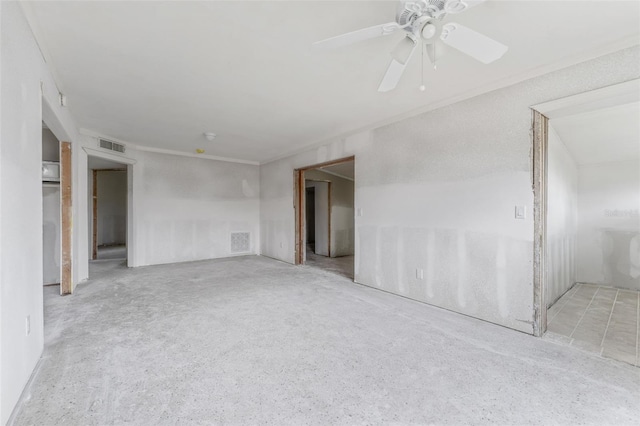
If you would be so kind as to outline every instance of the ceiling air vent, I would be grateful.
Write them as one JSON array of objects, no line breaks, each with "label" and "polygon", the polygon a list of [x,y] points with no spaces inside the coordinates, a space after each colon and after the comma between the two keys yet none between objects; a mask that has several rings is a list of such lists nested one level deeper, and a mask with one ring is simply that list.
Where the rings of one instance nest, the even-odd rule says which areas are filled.
[{"label": "ceiling air vent", "polygon": [[124,153],[125,151],[125,145],[107,140],[103,139],[99,139],[99,146],[102,148],[110,150],[117,152]]}]

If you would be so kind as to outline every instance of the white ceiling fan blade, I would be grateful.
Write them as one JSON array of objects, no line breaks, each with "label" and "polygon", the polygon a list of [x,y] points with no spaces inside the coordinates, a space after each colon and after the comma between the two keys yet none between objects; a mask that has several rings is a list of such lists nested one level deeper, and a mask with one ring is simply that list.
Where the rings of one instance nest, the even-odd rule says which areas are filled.
[{"label": "white ceiling fan blade", "polygon": [[378,88],[378,92],[387,92],[394,89],[397,85],[401,78],[403,74],[407,64],[413,55],[419,43],[415,43],[413,48],[411,51],[407,60],[404,64],[401,63],[395,59],[392,60],[387,70],[383,79]]},{"label": "white ceiling fan blade", "polygon": [[467,9],[481,4],[485,2],[487,0],[464,0],[464,4],[465,2],[467,5]]},{"label": "white ceiling fan blade", "polygon": [[463,12],[467,10],[472,7],[476,6],[485,2],[487,0],[448,0],[445,6],[445,11],[450,14],[454,14]]},{"label": "white ceiling fan blade", "polygon": [[390,34],[391,34],[401,27],[395,22],[391,22],[359,30],[333,37],[313,43],[313,47],[331,49],[340,47],[366,40]]},{"label": "white ceiling fan blade", "polygon": [[408,36],[400,41],[396,46],[392,52],[393,59],[402,64],[406,64],[411,55],[414,48],[416,44],[415,40]]},{"label": "white ceiling fan blade", "polygon": [[458,23],[449,23],[443,27],[443,32],[441,38],[446,44],[486,64],[490,63],[502,57],[508,49],[508,47],[486,36]]}]

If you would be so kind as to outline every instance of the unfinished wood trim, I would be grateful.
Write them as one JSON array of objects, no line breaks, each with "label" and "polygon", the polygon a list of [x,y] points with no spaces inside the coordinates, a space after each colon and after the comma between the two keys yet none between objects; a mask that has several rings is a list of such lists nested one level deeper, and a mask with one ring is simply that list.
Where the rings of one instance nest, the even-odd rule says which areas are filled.
[{"label": "unfinished wood trim", "polygon": [[71,144],[68,142],[60,142],[60,158],[61,178],[60,182],[61,190],[61,284],[60,289],[61,295],[71,294],[73,290],[72,271],[72,167]]},{"label": "unfinished wood trim", "polygon": [[98,205],[97,194],[98,190],[97,175],[98,170],[93,170],[92,197],[92,255],[92,261],[97,259],[97,245],[98,225]]},{"label": "unfinished wood trim", "polygon": [[304,170],[296,169],[294,172],[294,202],[295,224],[295,248],[294,263],[297,265],[304,263],[304,254],[303,250],[304,238],[304,228],[305,196],[304,174]]},{"label": "unfinished wood trim", "polygon": [[533,332],[535,336],[541,336],[546,332],[547,326],[546,281],[546,224],[547,202],[547,158],[548,136],[548,118],[536,110],[532,110],[532,160],[534,204],[534,274],[533,278],[534,290],[534,307]]},{"label": "unfinished wood trim", "polygon": [[331,257],[331,224],[332,202],[332,183],[328,181],[328,230],[327,228],[328,236],[328,257]]}]

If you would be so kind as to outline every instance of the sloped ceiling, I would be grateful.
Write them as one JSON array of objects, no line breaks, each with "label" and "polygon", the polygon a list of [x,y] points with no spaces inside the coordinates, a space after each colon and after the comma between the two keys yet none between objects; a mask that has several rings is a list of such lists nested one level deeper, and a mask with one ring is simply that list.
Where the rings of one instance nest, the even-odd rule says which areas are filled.
[{"label": "sloped ceiling", "polygon": [[[207,154],[262,162],[315,142],[380,123],[406,113],[474,93],[490,89],[637,43],[640,30],[640,2],[630,1],[490,1],[455,16],[455,20],[510,46],[503,59],[486,66],[448,47],[436,70],[426,66],[426,92],[420,92],[420,59],[415,56],[397,90],[380,94],[376,90],[390,59],[389,53],[402,36],[397,34],[331,51],[315,51],[311,46],[314,41],[395,19],[396,2],[366,1],[154,2],[48,2],[22,2],[38,41],[79,126],[118,139],[140,145],[193,153],[197,147],[205,149]],[[212,143],[202,136],[206,130],[219,135]]]},{"label": "sloped ceiling", "polygon": [[550,124],[556,131],[578,165],[592,164],[617,161],[640,160],[640,104],[636,102],[628,104],[569,116],[550,120]]}]

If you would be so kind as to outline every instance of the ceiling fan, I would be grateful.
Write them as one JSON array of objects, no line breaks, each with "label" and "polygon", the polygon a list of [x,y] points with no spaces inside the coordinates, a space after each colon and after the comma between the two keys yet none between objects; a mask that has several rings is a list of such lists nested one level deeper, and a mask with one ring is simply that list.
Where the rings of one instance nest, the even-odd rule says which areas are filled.
[{"label": "ceiling fan", "polygon": [[[452,22],[443,23],[444,18],[448,15],[460,13],[473,6],[483,3],[486,0],[420,0],[418,1],[400,1],[397,10],[396,21],[363,29],[337,36],[314,43],[314,47],[325,48],[336,48],[365,40],[385,36],[403,30],[405,36],[391,52],[392,60],[378,88],[379,92],[386,92],[394,89],[400,80],[409,61],[418,47],[423,45],[429,59],[435,66],[436,56],[436,46],[440,41],[486,64],[490,63],[502,57],[509,47],[460,24]],[[424,90],[423,84],[420,90]]]}]

